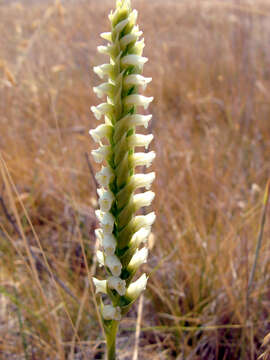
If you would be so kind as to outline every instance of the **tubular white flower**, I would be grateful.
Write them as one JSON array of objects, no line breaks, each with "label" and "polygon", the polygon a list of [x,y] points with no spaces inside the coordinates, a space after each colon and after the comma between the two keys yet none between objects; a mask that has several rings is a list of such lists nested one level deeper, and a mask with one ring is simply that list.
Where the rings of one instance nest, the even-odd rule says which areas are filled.
[{"label": "tubular white flower", "polygon": [[151,231],[151,228],[149,227],[142,227],[135,233],[134,234],[131,239],[130,244],[133,247],[139,247],[141,243],[146,243]]},{"label": "tubular white flower", "polygon": [[102,315],[105,320],[115,320],[120,321],[121,319],[121,311],[120,307],[114,307],[111,305],[104,305],[102,312]]},{"label": "tubular white flower", "polygon": [[103,252],[99,250],[98,249],[96,256],[97,254],[97,260],[99,264],[100,268],[101,267],[105,265],[105,261]]},{"label": "tubular white flower", "polygon": [[105,214],[104,212],[100,210],[96,210],[95,213],[96,216],[99,221],[101,222]]},{"label": "tubular white flower", "polygon": [[136,135],[132,135],[128,138],[129,140],[130,147],[131,146],[137,146],[139,147],[144,146],[147,150],[149,146],[154,137],[152,134],[146,135],[138,134],[134,134]]},{"label": "tubular white flower", "polygon": [[108,158],[111,153],[111,147],[107,145],[102,145],[104,146],[101,146],[97,149],[92,151],[91,153],[95,161],[95,162],[100,163]]},{"label": "tubular white flower", "polygon": [[124,294],[125,296],[126,288],[126,284],[125,280],[123,280],[116,276],[113,276],[108,278],[108,287],[117,291],[119,295],[123,296]]},{"label": "tubular white flower", "polygon": [[114,68],[112,64],[102,64],[104,65],[96,66],[93,69],[93,71],[102,79],[106,76],[108,76],[113,73]]},{"label": "tubular white flower", "polygon": [[101,186],[108,186],[109,184],[112,180],[114,176],[113,172],[110,167],[105,167],[103,166],[101,171],[96,174],[96,179]]},{"label": "tubular white flower", "polygon": [[97,239],[98,239],[101,244],[104,236],[102,230],[103,229],[97,228],[99,229],[95,229],[95,235]]},{"label": "tubular white flower", "polygon": [[141,264],[146,263],[148,255],[148,249],[144,247],[145,248],[143,248],[139,250],[137,249],[135,253],[131,259],[131,260],[128,265],[128,270],[132,270],[136,271]]},{"label": "tubular white flower", "polygon": [[99,280],[94,277],[93,276],[93,281],[96,288],[96,293],[103,293],[107,294],[107,280]]},{"label": "tubular white flower", "polygon": [[100,143],[101,140],[105,137],[108,139],[110,136],[112,132],[112,126],[111,126],[107,124],[104,124],[100,125],[95,129],[89,131],[89,133],[93,139],[96,143]]},{"label": "tubular white flower", "polygon": [[114,196],[111,191],[107,190],[109,191],[105,191],[100,197],[99,201],[100,209],[105,212],[108,212],[111,208],[112,204],[114,200]]},{"label": "tubular white flower", "polygon": [[103,114],[104,115],[111,114],[113,111],[113,106],[110,104],[106,103],[102,103],[97,106],[93,106],[92,105],[91,110],[98,121],[99,120],[100,120]]},{"label": "tubular white flower", "polygon": [[131,181],[132,185],[137,189],[137,188],[144,187],[148,190],[151,186],[151,185],[155,178],[155,173],[153,172],[146,174],[136,174],[132,176]]},{"label": "tubular white flower", "polygon": [[133,201],[136,206],[136,208],[147,207],[145,206],[150,206],[155,196],[155,193],[151,191],[146,191],[148,192],[141,193],[134,195],[133,200]]},{"label": "tubular white flower", "polygon": [[142,292],[143,291],[146,289],[146,286],[148,278],[147,279],[146,274],[143,274],[141,277],[134,282],[129,285],[126,292],[126,296],[132,299],[133,300],[137,299]]},{"label": "tubular white flower", "polygon": [[141,152],[133,154],[133,163],[134,167],[139,166],[146,166],[147,168],[151,166],[153,160],[155,159],[156,155],[154,151],[153,151],[146,153],[141,153]]},{"label": "tubular white flower", "polygon": [[156,216],[154,212],[152,212],[146,215],[139,215],[134,218],[133,221],[135,228],[139,230],[142,227],[151,227],[154,222],[156,218]]},{"label": "tubular white flower", "polygon": [[110,42],[112,42],[112,36],[111,32],[105,32],[100,34],[101,38],[102,38]]},{"label": "tubular white flower", "polygon": [[105,237],[105,234],[111,234],[113,230],[114,226],[114,218],[112,214],[107,212],[103,215],[103,216],[101,220],[101,227],[103,231]]},{"label": "tubular white flower", "polygon": [[122,58],[121,60],[121,64],[125,66],[136,66],[141,69],[142,69],[143,65],[148,61],[148,58],[137,55],[131,54],[132,55],[127,55]]},{"label": "tubular white flower", "polygon": [[142,95],[138,95],[136,94],[134,95],[130,95],[125,98],[125,104],[128,105],[143,106],[145,110],[146,109],[147,109],[149,105],[153,100],[153,97],[146,97]]},{"label": "tubular white flower", "polygon": [[115,238],[114,235],[110,234],[105,234],[102,240],[102,245],[104,249],[105,253],[107,256],[112,255],[114,254],[116,247],[117,243]]},{"label": "tubular white flower", "polygon": [[112,97],[113,93],[114,93],[115,87],[113,84],[109,83],[104,83],[98,86],[93,88],[93,90],[98,97],[98,98],[102,98],[104,95],[108,95],[108,96]]},{"label": "tubular white flower", "polygon": [[113,276],[120,276],[122,268],[122,265],[120,261],[116,255],[108,255],[110,256],[106,256],[105,263],[105,264],[110,270]]},{"label": "tubular white flower", "polygon": [[152,80],[152,78],[147,78],[139,74],[132,74],[125,77],[124,81],[124,85],[131,85],[142,86],[142,87],[144,91],[148,83],[150,83]]}]

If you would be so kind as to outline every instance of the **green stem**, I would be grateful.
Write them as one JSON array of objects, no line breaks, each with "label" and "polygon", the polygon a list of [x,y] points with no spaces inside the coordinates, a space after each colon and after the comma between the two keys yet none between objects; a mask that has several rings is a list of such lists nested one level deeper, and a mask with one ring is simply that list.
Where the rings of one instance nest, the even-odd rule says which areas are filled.
[{"label": "green stem", "polygon": [[107,351],[107,355],[106,359],[109,360],[116,360],[116,338],[119,325],[119,322],[114,320],[113,320],[111,325],[109,329],[106,329],[106,337]]}]

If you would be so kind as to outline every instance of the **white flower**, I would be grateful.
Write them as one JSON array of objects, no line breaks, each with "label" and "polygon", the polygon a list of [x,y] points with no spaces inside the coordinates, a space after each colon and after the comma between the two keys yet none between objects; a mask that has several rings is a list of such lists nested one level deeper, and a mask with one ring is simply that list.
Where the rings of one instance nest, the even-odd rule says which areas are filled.
[{"label": "white flower", "polygon": [[101,170],[101,171],[96,174],[96,179],[101,186],[108,186],[111,181],[113,177],[114,176],[112,171],[111,168],[103,166]]},{"label": "white flower", "polygon": [[148,249],[144,247],[145,248],[143,248],[139,250],[137,249],[135,253],[131,259],[129,264],[128,265],[128,269],[131,270],[137,270],[138,267],[144,263],[146,263],[148,255]]},{"label": "white flower", "polygon": [[95,235],[97,239],[98,239],[101,244],[104,236],[102,230],[103,229],[97,228],[99,229],[95,229]]},{"label": "white flower", "polygon": [[141,243],[146,243],[147,241],[147,239],[151,231],[151,228],[149,227],[142,227],[134,234],[133,235],[131,239],[130,244],[133,247],[139,247]]},{"label": "white flower", "polygon": [[108,83],[104,83],[98,86],[93,88],[93,90],[98,97],[98,98],[102,98],[105,95],[112,96],[114,92],[115,86],[113,84],[106,82]]},{"label": "white flower", "polygon": [[92,151],[91,153],[95,161],[95,162],[100,163],[105,160],[107,159],[111,152],[111,147],[108,145],[104,145],[102,146],[101,146],[97,149]]},{"label": "white flower", "polygon": [[107,212],[106,212],[102,218],[101,221],[101,227],[103,231],[105,237],[105,234],[111,234],[113,230],[114,226],[114,218],[112,214]]},{"label": "white flower", "polygon": [[116,255],[108,255],[110,256],[106,256],[105,263],[105,264],[110,270],[114,277],[115,276],[120,276],[122,268],[122,265],[120,261]]},{"label": "white flower", "polygon": [[116,307],[116,308],[111,305],[104,305],[102,312],[102,315],[105,320],[115,320],[120,321],[121,319],[121,311],[120,307]]},{"label": "white flower", "polygon": [[124,79],[124,84],[127,85],[131,85],[142,86],[143,88],[144,91],[148,83],[150,83],[152,80],[152,78],[147,78],[141,75],[137,74],[133,74],[126,76]]},{"label": "white flower", "polygon": [[106,76],[110,75],[113,72],[114,68],[112,64],[102,64],[104,65],[96,66],[93,69],[93,71],[102,79]]},{"label": "white flower", "polygon": [[137,32],[139,33],[130,33],[126,35],[121,38],[120,43],[121,48],[123,48],[127,46],[129,44],[133,42],[137,41],[138,37],[143,33],[141,32]]},{"label": "white flower", "polygon": [[131,181],[132,185],[135,189],[137,189],[141,187],[145,187],[148,190],[151,186],[151,185],[155,178],[155,173],[153,172],[145,174],[137,174],[133,175],[130,181]]},{"label": "white flower", "polygon": [[137,232],[141,227],[151,227],[154,222],[156,218],[155,214],[156,213],[152,212],[146,215],[139,215],[132,219],[134,225]]},{"label": "white flower", "polygon": [[98,263],[99,263],[100,268],[101,267],[105,265],[105,261],[103,252],[99,250],[98,250],[96,254]]},{"label": "white flower", "polygon": [[100,125],[96,128],[92,130],[89,131],[89,133],[93,139],[96,143],[100,143],[100,142],[104,137],[109,138],[112,132],[112,126],[111,126],[107,124],[104,124]]},{"label": "white flower", "polygon": [[121,21],[114,27],[114,31],[117,33],[121,32],[124,28],[129,22],[129,18],[127,18]]},{"label": "white flower", "polygon": [[147,129],[149,121],[152,119],[152,115],[141,115],[135,114],[137,115],[132,115],[128,114],[116,123],[115,126],[114,138],[115,142],[118,142],[125,132],[129,130],[131,127],[136,126],[143,126]]},{"label": "white flower", "polygon": [[130,147],[131,146],[137,146],[139,147],[144,146],[146,150],[149,146],[154,137],[152,134],[146,135],[139,134],[135,134],[133,135],[132,135],[128,138]]},{"label": "white flower", "polygon": [[114,200],[114,196],[111,191],[107,190],[109,191],[105,191],[100,197],[99,201],[100,209],[105,212],[108,212],[111,208],[112,204]]},{"label": "white flower", "polygon": [[98,121],[99,120],[100,120],[102,116],[102,115],[106,115],[112,113],[114,110],[114,108],[112,104],[104,103],[102,103],[97,106],[93,106],[92,105],[91,110]]},{"label": "white flower", "polygon": [[126,66],[130,66],[130,65],[139,67],[141,70],[143,66],[148,60],[148,58],[137,55],[131,54],[132,55],[128,55],[124,56],[121,60],[121,63],[123,66],[128,65]]},{"label": "white flower", "polygon": [[137,299],[141,292],[145,290],[146,288],[147,281],[148,279],[144,273],[141,277],[134,282],[129,285],[128,290],[127,288],[126,296],[133,300]]},{"label": "white flower", "polygon": [[138,209],[142,207],[149,206],[152,202],[155,196],[155,193],[151,191],[147,191],[147,192],[136,194],[134,195],[133,200],[135,204],[137,210]]},{"label": "white flower", "polygon": [[98,209],[98,210],[95,211],[95,214],[98,220],[101,222],[104,216],[104,212],[102,212],[102,211]]},{"label": "white flower", "polygon": [[118,294],[122,296],[125,295],[126,289],[126,284],[125,280],[120,279],[119,277],[113,276],[108,278],[108,284],[109,288],[114,289],[118,292]]},{"label": "white flower", "polygon": [[96,288],[96,293],[103,293],[107,294],[107,280],[99,280],[93,277],[93,281]]},{"label": "white flower", "polygon": [[105,253],[107,256],[112,255],[114,254],[116,247],[117,244],[114,235],[110,234],[105,234],[103,239],[102,240],[102,245],[104,249]]},{"label": "white flower", "polygon": [[134,167],[139,166],[146,166],[147,168],[150,167],[151,164],[154,159],[155,159],[156,155],[154,151],[150,151],[152,152],[144,153],[143,152],[135,153],[133,156],[133,163]]},{"label": "white flower", "polygon": [[146,109],[147,109],[149,105],[153,100],[153,97],[146,97],[142,95],[134,94],[126,97],[124,101],[126,105],[127,105],[143,106],[145,110]]},{"label": "white flower", "polygon": [[105,39],[106,40],[111,42],[112,40],[112,36],[111,32],[104,32],[100,34],[101,38]]}]

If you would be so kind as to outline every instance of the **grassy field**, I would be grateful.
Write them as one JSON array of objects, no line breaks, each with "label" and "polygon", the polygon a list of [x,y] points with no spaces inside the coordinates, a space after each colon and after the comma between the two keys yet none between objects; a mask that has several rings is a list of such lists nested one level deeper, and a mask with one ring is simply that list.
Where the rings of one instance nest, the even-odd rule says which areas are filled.
[{"label": "grassy field", "polygon": [[[139,10],[139,23],[144,33],[146,45],[145,54],[149,59],[144,74],[153,78],[146,94],[156,97],[149,111],[153,114],[152,130],[155,136],[153,147],[157,155],[154,165],[157,177],[154,186],[156,197],[153,205],[157,218],[149,243],[151,250],[150,259],[144,269],[150,276],[148,290],[122,323],[118,341],[119,360],[216,360],[255,360],[263,350],[261,346],[264,338],[270,331],[270,224],[268,211],[263,229],[261,221],[264,192],[269,177],[270,131],[270,1],[220,0],[133,0],[133,6]],[[87,154],[95,147],[87,132],[97,124],[89,109],[98,102],[91,88],[99,82],[91,67],[105,62],[103,56],[96,53],[96,46],[103,43],[98,34],[108,30],[107,14],[114,5],[114,0],[40,1],[0,1],[0,302],[0,359],[53,360],[101,359],[104,351],[103,337],[98,321],[90,275],[103,273],[96,265],[94,229],[97,225],[94,213],[97,201],[91,169],[98,169]],[[264,236],[254,277],[247,296],[249,280],[260,228]]]}]

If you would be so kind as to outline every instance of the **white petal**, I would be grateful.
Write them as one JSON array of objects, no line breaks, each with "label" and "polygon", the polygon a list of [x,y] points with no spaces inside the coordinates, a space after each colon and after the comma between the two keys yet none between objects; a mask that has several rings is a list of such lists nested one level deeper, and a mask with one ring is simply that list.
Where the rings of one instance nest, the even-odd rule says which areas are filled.
[{"label": "white petal", "polygon": [[98,210],[95,211],[96,216],[99,221],[101,222],[105,214],[105,213],[98,209]]},{"label": "white petal", "polygon": [[139,247],[141,243],[146,243],[149,235],[151,231],[151,228],[149,227],[143,227],[135,233],[132,237],[130,242],[131,246],[138,247]]},{"label": "white petal", "polygon": [[146,166],[147,168],[151,165],[153,160],[155,159],[156,155],[154,151],[150,151],[152,152],[144,153],[135,153],[132,158],[133,159],[133,163],[134,167],[139,166]]},{"label": "white petal", "polygon": [[100,229],[95,229],[95,233],[96,239],[100,242],[98,243],[102,244],[103,236],[104,238],[103,234],[102,229],[98,228]]},{"label": "white petal", "polygon": [[127,290],[126,295],[130,298],[134,300],[141,294],[141,292],[145,290],[146,288],[147,281],[148,279],[144,273],[139,279],[134,282],[130,284]]},{"label": "white petal", "polygon": [[149,82],[150,83],[152,80],[152,78],[147,78],[141,75],[137,74],[133,74],[126,76],[124,79],[124,85],[131,85],[142,86],[144,90]]},{"label": "white petal", "polygon": [[106,76],[110,75],[113,71],[114,68],[112,64],[102,64],[104,65],[96,66],[93,69],[93,71],[102,79]]},{"label": "white petal", "polygon": [[136,189],[141,187],[145,187],[148,190],[151,186],[151,185],[155,178],[155,173],[153,172],[145,174],[137,174],[133,175],[130,181]]},{"label": "white petal", "polygon": [[96,128],[89,131],[89,133],[95,142],[100,143],[100,142],[104,137],[109,138],[112,132],[112,126],[105,124],[101,124],[103,125],[100,125]]},{"label": "white petal", "polygon": [[105,212],[108,212],[111,208],[112,204],[114,200],[114,196],[111,191],[108,190],[103,193],[99,200],[100,209]]},{"label": "white petal", "polygon": [[155,193],[151,191],[148,191],[148,192],[136,194],[134,195],[133,200],[136,205],[136,209],[137,207],[138,209],[142,207],[149,206],[152,202],[155,196]]},{"label": "white petal", "polygon": [[98,262],[100,267],[104,266],[105,262],[104,255],[102,251],[98,250],[96,254]]},{"label": "white petal", "polygon": [[124,56],[121,60],[122,65],[125,65],[130,66],[130,65],[139,67],[140,69],[148,60],[148,58],[137,55],[132,54]]},{"label": "white petal", "polygon": [[132,95],[130,95],[125,98],[125,104],[128,105],[143,106],[145,110],[146,109],[147,109],[149,105],[153,100],[153,97],[146,97],[142,95],[134,94]]},{"label": "white petal", "polygon": [[102,146],[101,146],[97,149],[92,151],[91,153],[93,157],[95,162],[100,163],[105,160],[107,159],[111,152],[111,147],[108,145],[104,145]]},{"label": "white petal", "polygon": [[93,106],[92,105],[91,110],[98,121],[99,120],[100,120],[102,116],[103,115],[112,114],[114,110],[114,109],[113,105],[106,103],[102,103],[97,106]]},{"label": "white petal", "polygon": [[116,307],[116,308],[111,305],[104,305],[102,311],[102,315],[105,320],[115,320],[120,321],[121,319],[121,311],[120,307]]},{"label": "white petal", "polygon": [[130,146],[137,146],[139,147],[144,146],[146,150],[149,146],[154,137],[152,134],[146,135],[138,134],[134,134],[136,135],[131,135],[128,139]]},{"label": "white petal", "polygon": [[138,229],[138,230],[143,227],[151,227],[154,222],[156,218],[156,216],[154,212],[152,212],[146,215],[139,215],[134,217],[136,218],[133,218],[133,222],[136,229]]},{"label": "white petal", "polygon": [[146,263],[148,255],[148,249],[144,247],[145,248],[143,248],[139,250],[137,249],[130,262],[128,265],[128,269],[131,270],[137,270],[138,267],[144,263]]},{"label": "white petal", "polygon": [[120,39],[120,45],[122,48],[133,42],[137,41],[138,37],[138,35],[134,33],[130,33],[124,36]]},{"label": "white petal", "polygon": [[93,88],[93,90],[98,97],[101,98],[105,95],[112,96],[115,89],[114,85],[113,85],[110,83],[104,83],[98,86]]},{"label": "white petal", "polygon": [[93,281],[96,288],[96,293],[105,293],[106,295],[107,291],[107,280],[99,280],[93,277]]},{"label": "white petal", "polygon": [[101,220],[101,226],[105,237],[105,234],[111,234],[113,230],[114,226],[114,222],[115,220],[112,214],[108,213],[105,213]]},{"label": "white petal", "polygon": [[111,42],[112,40],[112,36],[111,32],[105,32],[100,34],[101,38],[105,39],[106,40]]},{"label": "white petal", "polygon": [[110,234],[105,234],[103,239],[102,241],[102,245],[104,249],[105,253],[107,256],[112,255],[114,254],[116,247],[117,243],[115,238],[114,235]]},{"label": "white petal", "polygon": [[120,279],[119,277],[113,276],[108,278],[108,284],[109,288],[116,290],[118,293],[118,294],[122,296],[125,295],[126,289],[126,284],[125,280]]},{"label": "white petal", "polygon": [[127,18],[121,21],[114,27],[114,31],[117,33],[121,32],[129,22],[129,18]]},{"label": "white petal", "polygon": [[105,263],[105,264],[110,270],[114,277],[115,276],[120,276],[122,268],[122,265],[120,261],[116,255],[108,255],[110,256],[106,256]]},{"label": "white petal", "polygon": [[114,176],[113,172],[110,167],[105,167],[103,166],[101,170],[101,171],[96,174],[96,179],[101,186],[108,186],[111,181],[112,180]]}]

